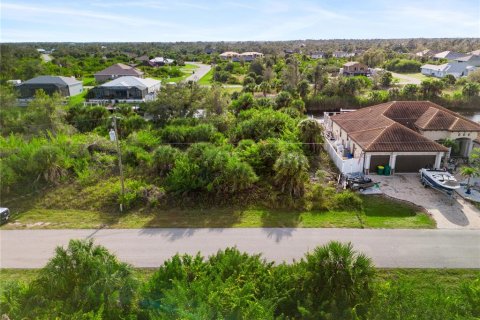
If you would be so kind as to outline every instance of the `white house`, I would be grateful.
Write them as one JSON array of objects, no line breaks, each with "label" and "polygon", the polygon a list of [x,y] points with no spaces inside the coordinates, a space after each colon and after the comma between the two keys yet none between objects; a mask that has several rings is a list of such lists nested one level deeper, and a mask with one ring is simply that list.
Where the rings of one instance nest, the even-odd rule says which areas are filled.
[{"label": "white house", "polygon": [[480,56],[476,55],[470,55],[457,58],[448,63],[439,65],[426,64],[421,67],[421,73],[428,76],[432,76],[436,77],[441,78],[449,74],[457,78],[468,75],[468,73],[472,71],[472,68],[480,67]]},{"label": "white house", "polygon": [[325,52],[319,51],[315,52],[313,52],[310,54],[310,58],[315,59],[321,59],[325,58],[326,55]]},{"label": "white house", "polygon": [[355,55],[355,53],[348,52],[342,51],[334,51],[332,54],[333,57],[338,58],[345,58],[354,57]]}]

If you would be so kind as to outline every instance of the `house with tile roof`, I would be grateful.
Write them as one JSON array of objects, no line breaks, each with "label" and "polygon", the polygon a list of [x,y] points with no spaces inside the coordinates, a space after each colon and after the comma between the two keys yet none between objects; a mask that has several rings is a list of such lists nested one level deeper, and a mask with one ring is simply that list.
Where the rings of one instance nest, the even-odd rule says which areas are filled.
[{"label": "house with tile roof", "polygon": [[265,54],[258,52],[247,52],[239,53],[231,51],[226,51],[228,52],[224,52],[219,55],[220,59],[225,60],[230,60],[236,62],[242,61],[246,62],[250,62],[258,58],[262,58]]},{"label": "house with tile roof", "polygon": [[117,63],[101,71],[94,74],[95,79],[97,83],[102,83],[114,79],[125,76],[131,76],[136,77],[143,78],[144,74],[142,71],[127,65],[121,63]]},{"label": "house with tile roof", "polygon": [[443,162],[450,154],[450,150],[439,143],[447,138],[456,141],[460,147],[456,156],[468,157],[472,149],[474,140],[480,137],[480,125],[454,112],[429,101],[393,101],[349,112],[332,115],[326,114],[324,124],[327,138],[324,144],[332,159],[343,173],[362,171],[367,174],[376,171],[377,166],[389,165],[393,172],[404,173],[415,172],[424,167],[440,168]]}]

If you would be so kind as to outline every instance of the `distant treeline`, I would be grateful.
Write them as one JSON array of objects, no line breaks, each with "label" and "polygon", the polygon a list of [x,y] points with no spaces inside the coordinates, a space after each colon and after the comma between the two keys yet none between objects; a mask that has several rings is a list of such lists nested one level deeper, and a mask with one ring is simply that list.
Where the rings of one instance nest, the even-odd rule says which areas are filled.
[{"label": "distant treeline", "polygon": [[18,48],[30,48],[55,49],[58,55],[62,55],[67,51],[69,55],[80,55],[101,52],[107,53],[122,52],[128,55],[139,56],[146,54],[156,54],[176,56],[181,55],[197,55],[205,53],[220,53],[226,51],[257,51],[267,54],[281,54],[286,50],[308,53],[315,51],[323,51],[327,52],[339,50],[346,51],[353,51],[359,49],[379,48],[392,50],[405,53],[428,49],[439,51],[449,50],[467,52],[480,49],[480,38],[415,38],[413,39],[348,39],[314,40],[270,41],[216,42],[138,42],[116,43],[56,43],[52,42],[2,44],[2,50],[5,45],[14,46]]}]

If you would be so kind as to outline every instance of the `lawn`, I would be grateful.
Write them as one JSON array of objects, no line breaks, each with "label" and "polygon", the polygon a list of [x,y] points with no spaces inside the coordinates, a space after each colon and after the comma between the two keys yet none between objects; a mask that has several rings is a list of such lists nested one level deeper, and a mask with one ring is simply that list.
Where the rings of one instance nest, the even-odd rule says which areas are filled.
[{"label": "lawn", "polygon": [[195,69],[200,68],[196,65],[192,64],[185,64],[185,65],[180,68],[183,69]]},{"label": "lawn", "polygon": [[86,95],[88,91],[89,90],[84,90],[83,92],[75,96],[70,97],[68,101],[69,106],[72,106],[83,103],[85,100]]},{"label": "lawn", "polygon": [[124,214],[114,213],[92,208],[85,210],[58,208],[40,203],[32,204],[22,208],[11,206],[13,214],[10,224],[3,225],[1,229],[58,229],[81,228],[113,228],[194,227],[203,228],[226,227],[298,227],[302,228],[325,227],[368,228],[435,228],[435,223],[429,216],[409,204],[376,196],[364,196],[364,210],[360,212],[336,211],[312,211],[268,209],[260,207],[242,208],[229,207],[225,208],[195,209],[171,209],[167,210],[142,208],[133,210]]},{"label": "lawn", "polygon": [[95,86],[96,82],[95,84],[95,78],[92,76],[85,76],[87,77],[83,77],[82,82],[83,80],[83,86]]},{"label": "lawn", "polygon": [[229,94],[231,94],[235,92],[241,92],[243,89],[243,87],[239,85],[237,86],[233,86],[229,85],[227,86],[223,86],[223,90]]},{"label": "lawn", "polygon": [[424,80],[429,78],[421,73],[400,73],[403,75],[414,78],[421,80]]},{"label": "lawn", "polygon": [[212,83],[213,73],[213,69],[210,69],[198,82],[199,85],[211,85]]}]

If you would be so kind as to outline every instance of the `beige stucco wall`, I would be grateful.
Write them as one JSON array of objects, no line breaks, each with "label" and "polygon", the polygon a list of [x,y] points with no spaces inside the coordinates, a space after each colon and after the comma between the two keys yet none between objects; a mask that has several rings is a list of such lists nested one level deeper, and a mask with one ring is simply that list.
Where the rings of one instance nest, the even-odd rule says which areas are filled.
[{"label": "beige stucco wall", "polygon": [[332,132],[335,138],[335,140],[342,140],[344,147],[348,147],[348,148],[351,152],[354,151],[354,157],[357,158],[361,156],[362,150],[360,146],[352,140],[348,139],[348,135],[337,123],[333,122],[332,123]]},{"label": "beige stucco wall", "polygon": [[438,131],[422,131],[421,134],[426,137],[433,141],[440,140],[448,138],[453,140],[461,138],[466,138],[474,140],[478,137],[478,132],[460,132]]}]

